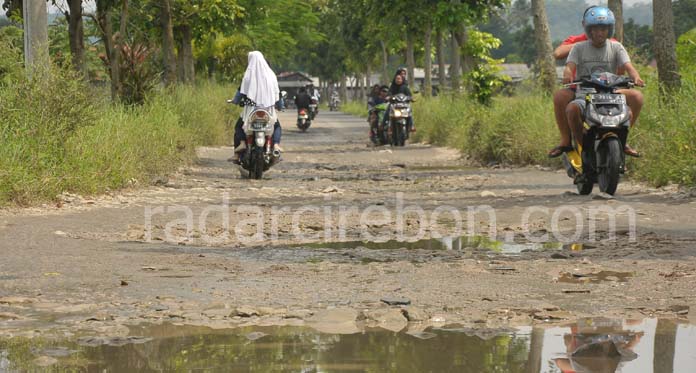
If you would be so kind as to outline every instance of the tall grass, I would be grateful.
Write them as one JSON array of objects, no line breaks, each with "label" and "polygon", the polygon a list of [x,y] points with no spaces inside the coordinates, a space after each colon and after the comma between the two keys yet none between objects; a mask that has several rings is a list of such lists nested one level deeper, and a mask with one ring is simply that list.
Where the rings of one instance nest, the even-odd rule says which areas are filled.
[{"label": "tall grass", "polygon": [[[511,97],[497,97],[491,107],[483,107],[463,97],[446,96],[415,102],[414,107],[414,119],[418,129],[414,139],[457,148],[473,160],[486,164],[492,162],[515,165],[541,164],[560,167],[560,160],[547,158],[547,151],[559,142],[559,136],[553,115],[552,98],[529,87],[524,87]],[[629,142],[643,153],[643,158],[629,160],[629,167],[631,177],[659,186],[669,183],[677,183],[690,186],[696,185],[696,112],[693,104],[696,100],[696,82],[692,79],[685,79],[681,92],[674,96],[671,104],[660,103],[657,87],[657,77],[650,72],[647,81],[654,83],[644,89],[645,105],[637,125],[631,132]]]},{"label": "tall grass", "polygon": [[8,202],[24,205],[55,198],[60,192],[95,193],[123,187],[136,180],[146,184],[153,175],[165,174],[194,159],[196,145],[224,144],[230,137],[231,122],[237,109],[227,107],[224,100],[233,92],[233,88],[207,83],[196,86],[179,87],[172,91],[163,91],[150,98],[144,105],[129,107],[110,104],[97,89],[87,86],[68,71],[51,68],[34,75],[32,79],[15,79],[0,87],[0,205]]},{"label": "tall grass", "polygon": [[362,117],[367,117],[367,107],[365,101],[349,101],[341,104],[340,111],[349,114]]}]

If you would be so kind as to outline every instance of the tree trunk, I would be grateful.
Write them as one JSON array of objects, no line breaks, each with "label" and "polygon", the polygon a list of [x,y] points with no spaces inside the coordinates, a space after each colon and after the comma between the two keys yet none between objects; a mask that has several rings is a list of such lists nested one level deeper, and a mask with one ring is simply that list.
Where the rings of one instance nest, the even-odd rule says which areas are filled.
[{"label": "tree trunk", "polygon": [[195,80],[195,62],[193,54],[193,39],[191,26],[187,25],[176,26],[174,30],[176,34],[176,39],[178,43],[177,64],[177,72],[178,80],[186,84],[192,84]]},{"label": "tree trunk", "polygon": [[454,32],[452,32],[450,40],[451,44],[451,58],[450,71],[451,87],[454,92],[458,92],[460,88],[461,82],[461,64],[460,47],[456,39]]},{"label": "tree trunk", "polygon": [[382,50],[382,81],[386,82],[390,82],[391,81],[391,77],[389,76],[388,67],[388,60],[389,58],[388,53],[385,42],[382,39],[380,42]]},{"label": "tree trunk", "polygon": [[340,93],[341,99],[343,102],[347,102],[347,96],[348,98],[347,91],[346,83],[347,77],[344,75],[341,76],[340,89]]},{"label": "tree trunk", "polygon": [[666,98],[670,96],[669,92],[676,90],[681,84],[675,48],[675,37],[673,23],[672,0],[653,0],[653,26],[654,32],[653,45],[658,71],[658,76],[661,90],[666,90],[667,92],[661,92],[661,97]]},{"label": "tree trunk", "polygon": [[176,82],[176,60],[173,34],[172,15],[171,16],[170,0],[161,0],[160,13],[160,18],[162,30],[162,48],[164,68],[164,84],[168,87],[174,85]]},{"label": "tree trunk", "polygon": [[371,92],[371,75],[370,66],[366,65],[365,85],[365,87],[364,98],[368,98]]},{"label": "tree trunk", "polygon": [[[126,34],[126,30],[128,15],[129,4],[128,0],[123,0],[121,10],[119,32],[113,36],[113,48],[111,49],[110,60],[112,87],[112,100],[116,101],[120,100],[123,91],[120,68],[121,64],[121,51],[125,42]],[[105,18],[109,17],[108,11]]]},{"label": "tree trunk", "polygon": [[544,338],[545,330],[540,327],[536,327],[532,329],[529,353],[525,368],[525,373],[537,373],[541,371],[542,365],[542,353]]},{"label": "tree trunk", "polygon": [[410,85],[412,90],[416,87],[415,75],[414,73],[415,69],[414,46],[414,40],[413,32],[407,32],[407,47],[406,54],[407,68],[408,80],[410,81]]},{"label": "tree trunk", "polygon": [[424,47],[425,51],[424,60],[425,79],[423,93],[424,97],[430,97],[432,92],[432,53],[431,55],[432,48],[431,43],[432,29],[432,25],[430,22],[426,25],[426,29],[424,39]]},{"label": "tree trunk", "polygon": [[86,74],[85,67],[85,58],[84,35],[82,0],[67,0],[69,11],[65,13],[66,20],[68,21],[68,26],[69,42],[72,59],[73,68],[77,71],[84,75]]},{"label": "tree trunk", "polygon": [[614,36],[619,42],[623,43],[623,9],[622,0],[608,0],[608,5],[609,9],[611,9],[615,16],[616,21],[615,22],[615,29]]},{"label": "tree trunk", "polygon": [[462,57],[462,61],[461,65],[462,71],[465,74],[469,73],[475,66],[476,62],[472,56],[464,52],[464,48],[468,42],[468,32],[465,26],[463,24],[457,27],[457,31],[452,34],[456,37],[460,50],[460,54]]},{"label": "tree trunk", "polygon": [[544,0],[532,0],[533,20],[535,33],[535,42],[537,53],[537,64],[539,71],[540,82],[543,89],[550,94],[555,90],[557,76],[552,54],[552,48],[548,23],[545,7]]},{"label": "tree trunk", "polygon": [[444,39],[443,34],[441,30],[436,30],[436,55],[438,63],[438,87],[440,91],[444,90],[446,86],[446,70],[444,58]]},{"label": "tree trunk", "polygon": [[111,97],[113,102],[118,101],[118,80],[114,81],[114,76],[119,76],[118,65],[112,64],[115,53],[113,34],[113,28],[111,18],[112,3],[108,0],[97,0],[96,5],[96,16],[98,25],[104,45],[105,54],[104,61],[107,66],[109,71],[111,92]]}]

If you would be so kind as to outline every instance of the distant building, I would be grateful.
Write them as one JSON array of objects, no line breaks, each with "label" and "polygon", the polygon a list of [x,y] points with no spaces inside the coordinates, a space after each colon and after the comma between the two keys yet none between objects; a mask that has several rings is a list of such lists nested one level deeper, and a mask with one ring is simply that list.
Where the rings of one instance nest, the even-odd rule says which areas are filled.
[{"label": "distant building", "polygon": [[278,84],[281,91],[285,91],[288,93],[288,97],[292,98],[294,96],[298,93],[300,88],[308,85],[309,84],[314,84],[314,79],[306,73],[300,72],[282,72],[277,75]]}]

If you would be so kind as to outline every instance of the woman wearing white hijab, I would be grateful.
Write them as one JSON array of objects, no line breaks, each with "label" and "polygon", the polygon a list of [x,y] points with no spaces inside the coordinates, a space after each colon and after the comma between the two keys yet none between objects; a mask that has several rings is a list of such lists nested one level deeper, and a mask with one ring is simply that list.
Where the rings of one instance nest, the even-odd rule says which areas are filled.
[{"label": "woman wearing white hijab", "polygon": [[244,75],[242,83],[239,90],[239,96],[235,98],[235,102],[244,108],[235,126],[234,147],[234,156],[230,159],[235,162],[239,162],[239,153],[246,149],[246,135],[243,129],[244,120],[256,108],[263,108],[268,110],[275,122],[273,136],[274,150],[281,151],[280,144],[282,130],[279,122],[277,118],[276,106],[282,107],[282,101],[280,101],[280,92],[276,76],[264,58],[261,52],[257,51],[253,51],[248,54],[248,65]]}]

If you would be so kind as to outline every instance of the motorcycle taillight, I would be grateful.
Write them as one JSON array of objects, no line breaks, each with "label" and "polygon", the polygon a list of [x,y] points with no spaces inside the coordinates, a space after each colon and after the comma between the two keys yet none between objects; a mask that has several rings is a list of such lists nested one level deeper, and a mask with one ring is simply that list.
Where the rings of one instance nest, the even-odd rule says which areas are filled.
[{"label": "motorcycle taillight", "polygon": [[305,109],[301,109],[299,113],[301,114],[299,115],[306,115],[306,111]]}]

